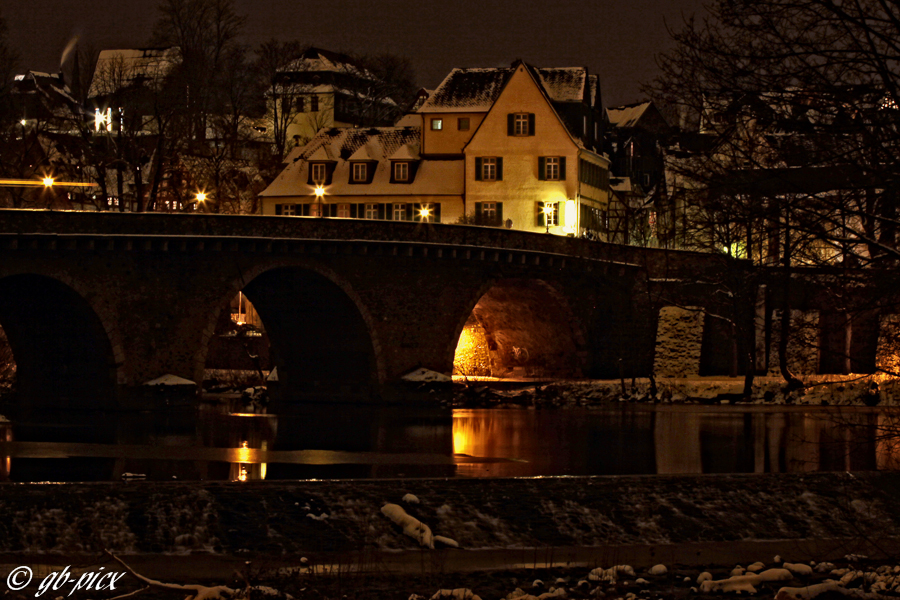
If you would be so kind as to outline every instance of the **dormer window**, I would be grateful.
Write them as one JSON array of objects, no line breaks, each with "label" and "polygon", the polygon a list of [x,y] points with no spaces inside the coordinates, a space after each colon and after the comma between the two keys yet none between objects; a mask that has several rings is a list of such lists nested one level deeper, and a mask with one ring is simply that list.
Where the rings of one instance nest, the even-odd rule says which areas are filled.
[{"label": "dormer window", "polygon": [[367,171],[368,165],[365,163],[353,163],[352,166],[352,180],[355,182],[365,182],[367,179]]},{"label": "dormer window", "polygon": [[395,162],[393,166],[394,171],[393,173],[395,181],[400,182],[405,182],[409,181],[409,162]]},{"label": "dormer window", "polygon": [[311,179],[314,184],[320,185],[324,184],[326,179],[326,165],[323,163],[314,163],[310,165]]}]

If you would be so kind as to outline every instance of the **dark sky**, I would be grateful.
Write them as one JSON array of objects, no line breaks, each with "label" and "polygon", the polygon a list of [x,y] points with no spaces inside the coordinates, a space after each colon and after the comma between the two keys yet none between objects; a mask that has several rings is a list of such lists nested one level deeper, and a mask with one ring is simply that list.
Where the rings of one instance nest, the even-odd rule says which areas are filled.
[{"label": "dark sky", "polygon": [[[680,26],[683,15],[702,10],[702,0],[556,0],[552,2],[524,2],[520,0],[390,0],[381,2],[353,0],[234,0],[240,13],[247,15],[246,39],[251,45],[272,37],[284,40],[295,38],[330,50],[363,53],[390,52],[410,57],[421,85],[433,89],[452,67],[506,66],[518,57],[540,67],[586,66],[600,75],[604,105],[610,106],[639,100],[639,84],[655,75],[654,55],[670,46],[665,24]],[[157,16],[157,0],[14,0],[3,3],[2,12],[9,28],[10,41],[23,56],[22,69],[56,71],[63,50],[73,35],[81,35],[81,42],[99,49],[145,46]]]}]

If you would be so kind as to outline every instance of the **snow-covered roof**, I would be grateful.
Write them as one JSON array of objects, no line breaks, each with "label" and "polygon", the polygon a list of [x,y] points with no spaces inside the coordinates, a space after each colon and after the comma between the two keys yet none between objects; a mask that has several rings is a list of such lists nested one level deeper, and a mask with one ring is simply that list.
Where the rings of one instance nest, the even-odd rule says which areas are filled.
[{"label": "snow-covered roof", "polygon": [[359,67],[354,59],[350,56],[314,47],[310,47],[301,54],[301,56],[278,69],[279,73],[303,73],[307,72],[314,73],[318,72],[345,73],[357,76],[371,77],[371,74]]},{"label": "snow-covered roof", "polygon": [[180,62],[180,49],[176,47],[164,48],[114,49],[100,51],[88,95],[94,97],[112,93],[123,87],[144,82],[157,82],[167,75],[172,68]]},{"label": "snow-covered roof", "polygon": [[15,75],[12,87],[12,93],[19,95],[40,95],[51,101],[51,93],[66,104],[73,106],[77,103],[71,95],[71,90],[65,83],[61,75],[29,70],[26,74]]},{"label": "snow-covered roof", "polygon": [[567,67],[563,68],[535,68],[539,81],[551,99],[556,102],[580,102],[586,97],[584,93],[588,75],[587,69],[583,67]]},{"label": "snow-covered roof", "polygon": [[[518,64],[508,68],[454,68],[417,111],[421,113],[448,112],[487,112],[499,96]],[[585,96],[585,86],[590,84],[587,69],[583,67],[541,68],[529,67],[538,83],[553,102],[581,102]]]},{"label": "snow-covered roof", "polygon": [[503,88],[514,71],[514,68],[474,68],[466,69],[454,68],[420,108],[418,112],[487,112],[499,96]]},{"label": "snow-covered roof", "polygon": [[194,386],[197,384],[193,381],[170,374],[167,374],[144,383],[145,386],[156,386],[160,385],[167,386]]},{"label": "snow-covered roof", "polygon": [[[462,194],[464,178],[464,160],[422,160],[420,154],[420,127],[380,127],[376,128],[333,128],[320,131],[310,142],[299,151],[281,174],[260,195],[264,197],[286,197],[309,196],[314,192],[309,182],[309,162],[336,161],[331,184],[326,187],[325,202],[330,196],[399,195],[451,195]],[[412,183],[391,183],[391,160],[407,160],[418,161],[418,166]],[[350,160],[368,160],[377,162],[371,182],[366,184],[350,183]]]},{"label": "snow-covered roof", "polygon": [[621,128],[628,128],[635,127],[640,119],[651,105],[650,100],[642,103],[621,106],[607,109],[608,118],[611,125]]}]

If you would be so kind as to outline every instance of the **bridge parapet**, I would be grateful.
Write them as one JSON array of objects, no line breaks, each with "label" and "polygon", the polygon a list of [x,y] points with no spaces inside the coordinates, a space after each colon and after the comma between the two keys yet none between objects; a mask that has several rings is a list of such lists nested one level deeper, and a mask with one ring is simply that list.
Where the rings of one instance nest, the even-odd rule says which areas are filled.
[{"label": "bridge parapet", "polygon": [[[19,249],[21,239],[37,245],[44,239],[44,248],[53,249],[49,239],[92,240],[95,247],[102,237],[123,242],[116,249],[183,249],[193,242],[192,250],[234,248],[236,244],[244,244],[241,249],[249,249],[248,243],[262,243],[261,250],[272,250],[267,244],[304,240],[317,240],[325,243],[348,242],[376,242],[413,244],[424,247],[460,247],[479,251],[488,249],[509,250],[607,263],[644,271],[650,279],[698,278],[722,270],[731,259],[724,256],[698,252],[638,247],[491,227],[350,219],[243,215],[177,214],[151,213],[104,213],[65,211],[0,209],[0,249]],[[130,245],[126,243],[129,238],[144,242]],[[216,240],[210,245],[196,243],[202,240]],[[64,243],[58,249],[68,248]]]}]

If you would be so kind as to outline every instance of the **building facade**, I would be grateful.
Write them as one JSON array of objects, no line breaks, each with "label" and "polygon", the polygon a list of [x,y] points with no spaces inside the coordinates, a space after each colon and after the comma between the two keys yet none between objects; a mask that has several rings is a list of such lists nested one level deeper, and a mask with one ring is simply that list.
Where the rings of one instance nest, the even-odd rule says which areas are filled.
[{"label": "building facade", "polygon": [[571,235],[601,232],[609,201],[609,160],[600,152],[603,118],[597,79],[583,68],[539,69],[518,61],[508,68],[454,69],[414,113],[401,120],[407,127],[321,130],[310,143],[288,155],[288,166],[261,195],[262,214],[456,222]]}]

